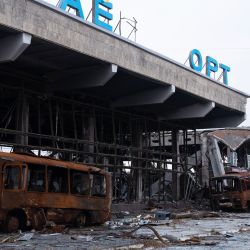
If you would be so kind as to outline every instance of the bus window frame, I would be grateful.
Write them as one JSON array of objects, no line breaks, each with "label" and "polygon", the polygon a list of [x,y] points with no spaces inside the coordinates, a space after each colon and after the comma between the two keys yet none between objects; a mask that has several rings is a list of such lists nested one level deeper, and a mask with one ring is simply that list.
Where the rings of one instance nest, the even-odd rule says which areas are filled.
[{"label": "bus window frame", "polygon": [[[91,195],[91,189],[90,184],[91,186],[90,179],[90,173],[89,171],[85,171],[73,169],[69,169],[69,195],[71,195],[79,197],[84,197],[89,198],[93,197]],[[74,171],[80,172],[88,175],[89,186],[89,190],[88,194],[84,194],[74,193],[70,192],[72,191],[71,189],[73,188],[71,188],[73,184],[73,181],[71,184],[71,170]]]},{"label": "bus window frame", "polygon": [[[90,171],[84,171],[60,165],[60,166],[37,164],[39,165],[43,165],[45,168],[45,191],[40,192],[36,191],[29,191],[28,188],[28,179],[29,163],[23,162],[20,163],[6,163],[3,165],[3,169],[2,182],[3,183],[2,188],[3,191],[14,192],[21,192],[19,191],[30,193],[36,193],[43,194],[45,193],[53,195],[59,195],[57,194],[66,195],[70,195],[72,196],[98,199],[104,199],[108,197],[107,178],[107,176],[103,174]],[[61,168],[67,169],[68,192],[67,193],[57,192],[49,192],[48,171],[48,167]],[[88,175],[89,185],[89,190],[88,194],[84,194],[72,193],[71,190],[71,170],[73,171],[77,171]],[[5,182],[6,174],[6,167],[18,167],[20,171],[19,178],[19,184],[18,189],[5,189],[4,182]],[[105,187],[105,195],[101,196],[96,195],[92,195],[92,185],[90,175],[99,175],[103,177],[106,184]],[[23,172],[23,167],[25,167],[25,172]],[[23,179],[23,184],[22,181],[22,177]]]},{"label": "bus window frame", "polygon": [[45,191],[40,191],[28,190],[28,177],[29,165],[30,163],[27,164],[26,162],[27,167],[26,168],[27,173],[26,171],[26,176],[25,191],[28,193],[40,193],[38,194],[48,193],[47,182],[47,165],[40,164],[36,163],[31,163],[34,165],[43,165],[45,169]]},{"label": "bus window frame", "polygon": [[[58,196],[58,194],[63,195],[73,195],[70,192],[70,185],[69,178],[70,178],[69,174],[70,174],[69,172],[70,168],[66,166],[62,165],[45,165],[46,167],[46,171],[45,175],[46,181],[46,187],[45,185],[46,190],[45,192],[49,194],[55,194],[53,195],[57,194]],[[56,168],[62,168],[67,170],[67,178],[66,178],[68,183],[67,188],[67,192],[53,192],[49,191],[49,186],[48,173],[48,169],[49,167]],[[41,193],[43,193],[42,191]]]},{"label": "bus window frame", "polygon": [[[223,194],[229,192],[238,192],[242,193],[243,191],[242,183],[245,181],[242,182],[242,178],[234,177],[219,177],[221,178],[211,179],[210,182],[210,190],[211,194]],[[227,190],[227,186],[225,185],[225,181],[231,181],[238,182],[237,185],[239,185],[238,188],[238,190]],[[219,189],[220,191],[220,192],[218,191]]]},{"label": "bus window frame", "polygon": [[[93,198],[99,198],[106,199],[108,197],[107,186],[107,176],[100,173],[93,172],[89,172],[90,186],[90,197]],[[94,179],[91,180],[90,176],[91,174],[94,178],[94,176],[98,176],[98,175],[103,177],[104,178],[105,186],[105,195],[92,195],[92,184],[94,183],[92,183]]]},{"label": "bus window frame", "polygon": [[[26,163],[7,163],[3,165],[3,169],[2,184],[3,182],[2,190],[5,192],[22,192],[27,191],[26,189],[27,177],[27,173],[28,167]],[[5,186],[6,171],[6,167],[10,167],[8,166],[13,167],[18,167],[20,171],[19,178],[19,182],[18,189],[6,189]],[[23,166],[25,166],[25,168],[24,179],[23,177]],[[22,181],[22,177],[23,179],[23,184]]]},{"label": "bus window frame", "polygon": [[244,192],[248,190],[247,187],[247,182],[246,184],[247,180],[245,178],[241,178],[243,179],[240,179],[241,189],[242,192]]}]

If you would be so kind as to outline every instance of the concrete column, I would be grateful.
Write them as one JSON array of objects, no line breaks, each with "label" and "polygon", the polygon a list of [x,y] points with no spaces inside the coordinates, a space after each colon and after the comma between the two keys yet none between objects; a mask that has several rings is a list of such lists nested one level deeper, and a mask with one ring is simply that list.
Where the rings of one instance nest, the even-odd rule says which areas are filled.
[{"label": "concrete column", "polygon": [[180,196],[180,185],[179,174],[173,171],[178,171],[179,169],[178,165],[176,163],[180,162],[179,161],[179,157],[176,155],[179,155],[179,144],[178,135],[178,131],[174,130],[172,132],[172,153],[175,154],[172,158],[172,162],[173,160],[174,164],[172,164],[172,171],[173,169],[172,176],[172,188],[173,198],[174,200],[178,200]]},{"label": "concrete column", "polygon": [[208,186],[209,184],[209,161],[207,155],[208,152],[207,147],[207,135],[202,133],[200,138],[202,143],[201,146],[201,159],[202,163],[201,172],[201,178],[200,182],[202,185],[203,186]]},{"label": "concrete column", "polygon": [[[90,118],[89,116],[88,131],[88,139],[90,143],[88,146],[88,149],[89,153],[94,153],[94,148],[95,150],[94,144],[93,144],[95,140],[95,121],[93,116],[91,116]],[[94,163],[94,159],[93,155],[89,155],[88,158],[88,163]]]},{"label": "concrete column", "polygon": [[141,168],[139,171],[138,169],[137,184],[137,201],[140,202],[143,200],[143,194],[142,189],[143,187],[142,182],[143,184],[142,179],[143,174]]},{"label": "concrete column", "polygon": [[[137,200],[138,202],[142,202],[143,198],[143,173],[142,169],[139,169],[137,172]],[[138,148],[142,149],[143,145],[143,139],[141,129],[139,129],[138,142]],[[138,167],[142,167],[141,160],[139,160],[138,163]],[[140,157],[142,157],[142,153],[140,151],[138,155]]]},{"label": "concrete column", "polygon": [[[16,126],[17,130],[22,132],[23,133],[28,133],[29,129],[29,104],[26,97],[25,93],[21,92],[20,92],[18,100],[17,111],[16,122]],[[16,143],[21,145],[24,147],[28,145],[28,135],[26,134],[22,135],[17,135],[16,138]],[[20,148],[18,147],[14,149],[17,151],[24,151],[22,147]]]}]

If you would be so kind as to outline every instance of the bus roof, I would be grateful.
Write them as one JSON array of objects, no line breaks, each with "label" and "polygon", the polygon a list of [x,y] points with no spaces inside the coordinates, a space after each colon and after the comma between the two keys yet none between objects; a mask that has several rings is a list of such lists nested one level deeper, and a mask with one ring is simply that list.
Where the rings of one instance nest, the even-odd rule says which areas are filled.
[{"label": "bus roof", "polygon": [[51,159],[44,157],[34,156],[30,156],[25,154],[0,152],[0,159],[8,161],[13,161],[29,163],[44,165],[52,166],[63,167],[71,169],[84,171],[88,172],[97,172],[103,174],[108,173],[103,170],[99,168],[83,164],[70,162],[53,159]]}]

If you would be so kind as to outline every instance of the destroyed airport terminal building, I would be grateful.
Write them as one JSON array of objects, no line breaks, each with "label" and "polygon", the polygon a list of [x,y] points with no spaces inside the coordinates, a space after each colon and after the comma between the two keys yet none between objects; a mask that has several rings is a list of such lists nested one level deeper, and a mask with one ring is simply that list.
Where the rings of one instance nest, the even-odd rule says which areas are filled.
[{"label": "destroyed airport terminal building", "polygon": [[[1,105],[0,133],[2,150],[10,147],[12,151],[41,156],[45,153],[52,158],[95,166],[112,173],[113,193],[113,202],[141,202],[153,199],[160,201],[190,198],[193,189],[207,185],[209,177],[221,173],[224,169],[222,162],[233,167],[249,168],[250,164],[248,140],[250,133],[248,129],[233,131],[242,139],[238,146],[231,145],[230,138],[221,131],[213,134],[213,128],[236,127],[245,120],[247,99],[248,95],[218,82],[172,60],[97,26],[41,1],[33,0],[20,1],[14,0],[2,0],[0,4],[0,85]],[[208,133],[201,129],[210,129]]]}]

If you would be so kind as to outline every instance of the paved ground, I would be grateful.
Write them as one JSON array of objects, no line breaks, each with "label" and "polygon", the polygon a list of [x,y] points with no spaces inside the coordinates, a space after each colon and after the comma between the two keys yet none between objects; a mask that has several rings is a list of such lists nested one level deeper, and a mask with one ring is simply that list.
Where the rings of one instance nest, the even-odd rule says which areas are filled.
[{"label": "paved ground", "polygon": [[[80,229],[73,229],[67,230],[61,233],[52,233],[28,232],[10,235],[4,234],[0,234],[0,249],[52,249],[120,249],[169,249],[174,250],[195,249],[193,250],[204,249],[206,250],[211,249],[215,250],[224,249],[250,249],[250,214],[246,213],[234,214],[236,213],[220,213],[220,217],[208,218],[197,218],[177,219],[160,221],[160,225],[155,225],[159,222],[153,222],[145,218],[128,216],[122,219],[117,219],[108,224],[110,225]],[[144,226],[132,233],[131,232],[139,227],[139,224],[153,223],[153,226],[148,227]],[[20,240],[23,235],[26,239]]]}]

